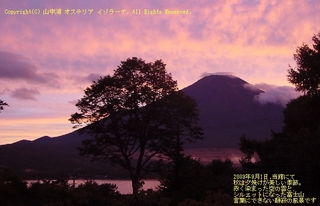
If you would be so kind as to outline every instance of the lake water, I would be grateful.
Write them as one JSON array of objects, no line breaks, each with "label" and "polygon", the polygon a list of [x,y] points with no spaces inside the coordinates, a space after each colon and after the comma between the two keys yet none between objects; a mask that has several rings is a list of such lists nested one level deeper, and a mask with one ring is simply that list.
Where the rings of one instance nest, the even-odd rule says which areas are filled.
[{"label": "lake water", "polygon": [[[203,163],[208,163],[214,159],[220,159],[223,161],[227,159],[230,159],[235,167],[240,167],[239,160],[243,155],[238,149],[230,148],[203,148],[201,149],[187,149],[183,152],[187,155],[191,155],[193,158],[200,159]],[[99,184],[107,183],[116,184],[118,188],[118,191],[123,194],[132,194],[132,188],[131,181],[129,180],[109,180],[105,179],[101,180],[97,179],[93,180]],[[148,180],[143,180],[145,184],[144,183],[143,188],[144,190],[151,189],[156,190],[157,186],[160,184],[158,180],[151,179]],[[83,184],[88,180],[82,179],[76,179],[75,181],[75,185],[76,187],[81,184]],[[71,186],[73,184],[73,180],[69,180],[68,182]],[[34,181],[28,181],[30,183]]]},{"label": "lake water", "polygon": [[[232,148],[200,148],[202,149],[196,148],[198,149],[185,149],[184,153],[187,155],[191,155],[193,158],[200,159],[200,161],[205,162],[203,163],[208,163],[214,159],[220,159],[223,161],[227,159],[230,159],[235,167],[240,167],[239,160],[243,155],[238,149]],[[132,194],[132,188],[131,181],[129,180],[95,180],[98,184],[109,183],[116,184],[118,188],[118,191],[123,194]],[[158,180],[143,180],[145,183],[143,187],[144,190],[151,189],[156,190],[157,186],[160,184]],[[86,180],[77,179],[76,181],[75,179],[75,186],[79,185],[80,184],[84,184]],[[69,184],[72,184],[72,180],[69,180]]]},{"label": "lake water", "polygon": [[[112,184],[116,184],[117,188],[118,191],[122,194],[132,194],[132,185],[131,180],[116,180],[100,179],[96,179],[92,181],[94,181],[98,184],[104,184],[108,183]],[[158,180],[153,179],[149,179],[147,180],[143,180],[144,182],[143,189],[146,190],[151,189],[156,190],[160,183]],[[79,186],[80,184],[84,184],[89,180],[83,179],[76,179],[75,182],[75,187]],[[27,182],[29,186],[33,183],[39,181],[37,180],[27,180]],[[73,180],[71,179],[67,181],[69,185],[73,185]]]},{"label": "lake water", "polygon": [[233,166],[236,167],[240,167],[239,159],[240,159],[244,156],[239,149],[235,148],[197,148],[195,149],[185,149],[184,152],[187,155],[189,155],[205,163],[208,163],[215,159],[219,159],[223,161],[227,159],[229,159],[233,162]]},{"label": "lake water", "polygon": [[[118,188],[118,191],[122,194],[132,194],[132,185],[131,180],[110,180],[104,179],[102,180],[93,180],[98,184],[103,184],[107,183],[116,184]],[[151,189],[156,190],[158,185],[161,183],[157,180],[153,179],[149,179],[147,180],[143,180],[145,184],[144,183],[143,188],[144,190]],[[83,184],[88,180],[80,179],[76,179],[75,182],[75,187],[76,187],[81,184]],[[73,184],[73,180],[69,180],[68,182],[71,186]]]},{"label": "lake water", "polygon": [[[230,148],[200,148],[202,149],[196,148],[198,149],[185,149],[184,153],[187,155],[191,155],[193,158],[200,159],[201,162],[208,163],[210,162],[214,159],[220,159],[223,161],[227,159],[230,159],[235,167],[240,167],[239,159],[244,156],[243,155],[239,150],[240,149]],[[118,189],[119,192],[123,194],[132,194],[132,190],[131,181],[129,180],[95,180],[98,184],[107,183],[112,183],[117,185]],[[159,184],[160,184],[158,180],[144,180],[145,183],[143,187],[144,190],[151,189],[155,190]],[[87,180],[76,180],[76,186],[80,184],[85,182]],[[72,184],[72,180],[70,180],[69,183]]]}]

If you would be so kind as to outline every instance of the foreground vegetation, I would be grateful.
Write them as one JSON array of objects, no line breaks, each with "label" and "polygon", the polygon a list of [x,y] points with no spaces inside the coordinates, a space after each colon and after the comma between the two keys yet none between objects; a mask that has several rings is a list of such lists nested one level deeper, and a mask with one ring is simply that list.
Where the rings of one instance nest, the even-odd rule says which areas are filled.
[{"label": "foreground vegetation", "polygon": [[167,165],[167,170],[162,170],[161,178],[161,184],[157,191],[147,191],[139,190],[138,195],[123,195],[118,192],[116,185],[110,184],[103,184],[99,185],[93,181],[89,181],[75,188],[68,184],[66,180],[44,180],[33,183],[29,185],[18,177],[11,169],[4,169],[0,174],[0,205],[42,205],[117,205],[121,206],[134,205],[194,205],[232,205],[233,201],[232,186],[232,181],[233,173],[236,172],[230,160],[223,161],[215,160],[207,165],[202,164],[199,160],[195,160],[189,157],[181,157],[178,165],[174,166]]},{"label": "foreground vegetation", "polygon": [[[10,169],[5,169],[0,172],[0,205],[13,206],[92,206],[112,206],[195,206],[227,206],[234,205],[233,182],[233,174],[242,172],[234,168],[230,160],[223,161],[219,160],[213,160],[209,164],[205,165],[198,160],[193,159],[188,156],[181,156],[178,162],[172,162],[159,170],[161,174],[159,177],[161,183],[157,191],[148,190],[146,191],[140,189],[138,194],[125,195],[120,193],[115,184],[103,184],[99,185],[95,182],[89,180],[75,188],[65,180],[43,180],[29,184],[21,179]],[[261,206],[274,204],[258,204]],[[239,204],[242,206],[246,206],[250,204]],[[284,206],[288,204],[280,204]]]}]

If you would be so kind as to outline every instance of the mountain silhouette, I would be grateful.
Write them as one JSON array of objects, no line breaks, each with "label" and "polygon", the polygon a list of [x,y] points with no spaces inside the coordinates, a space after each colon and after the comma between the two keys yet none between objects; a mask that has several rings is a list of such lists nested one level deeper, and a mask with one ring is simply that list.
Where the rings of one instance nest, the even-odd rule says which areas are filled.
[{"label": "mountain silhouette", "polygon": [[[183,89],[185,93],[195,99],[198,104],[198,108],[200,111],[200,125],[203,129],[204,133],[204,140],[193,144],[186,144],[184,148],[238,148],[239,138],[244,134],[248,137],[254,139],[262,140],[270,137],[272,131],[280,131],[282,127],[282,112],[284,108],[277,104],[267,104],[263,105],[255,100],[255,96],[265,91],[257,89],[252,91],[245,86],[247,82],[237,77],[229,75],[211,75],[202,78],[193,84]],[[97,174],[97,170],[104,176],[105,168],[109,168],[108,174],[110,178],[114,173],[118,179],[120,175],[126,176],[125,172],[119,170],[119,167],[112,170],[104,164],[97,162],[93,163],[84,157],[80,157],[77,149],[81,144],[82,140],[89,138],[86,134],[80,135],[77,130],[71,133],[52,138],[45,136],[32,141],[22,140],[12,144],[4,145],[0,145],[0,167],[10,167],[16,169],[22,177],[28,178],[37,177],[50,177],[54,178],[68,175],[71,171],[80,170],[88,175],[90,172]]]},{"label": "mountain silhouette", "polygon": [[187,145],[187,147],[200,148],[208,147],[215,148],[237,148],[238,146],[239,139],[244,133],[247,137],[259,140],[269,138],[272,130],[277,132],[281,131],[283,117],[282,113],[284,108],[278,104],[267,104],[263,105],[256,101],[254,97],[265,91],[257,89],[255,91],[244,86],[249,83],[239,78],[231,75],[211,75],[203,78],[191,85],[183,89],[186,94],[194,98],[198,104],[198,107],[200,111],[200,124],[203,128],[205,137],[204,141],[198,143],[193,145]]}]

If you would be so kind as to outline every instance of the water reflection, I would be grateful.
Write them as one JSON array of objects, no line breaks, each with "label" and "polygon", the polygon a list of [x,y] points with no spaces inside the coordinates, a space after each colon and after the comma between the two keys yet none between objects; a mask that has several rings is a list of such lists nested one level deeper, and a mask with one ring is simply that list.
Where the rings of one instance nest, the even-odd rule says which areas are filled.
[{"label": "water reflection", "polygon": [[[118,191],[122,194],[132,194],[132,188],[131,181],[129,180],[109,180],[105,179],[101,180],[97,179],[99,180],[92,180],[94,181],[98,184],[103,184],[107,183],[116,184],[118,188]],[[161,183],[157,180],[143,180],[145,184],[143,185],[143,189],[146,190],[151,189],[156,190],[158,185]],[[89,180],[81,179],[76,179],[75,182],[75,187],[76,187],[81,184],[85,184],[86,180],[87,181]],[[68,183],[71,185],[73,185],[73,180],[69,180]]]}]

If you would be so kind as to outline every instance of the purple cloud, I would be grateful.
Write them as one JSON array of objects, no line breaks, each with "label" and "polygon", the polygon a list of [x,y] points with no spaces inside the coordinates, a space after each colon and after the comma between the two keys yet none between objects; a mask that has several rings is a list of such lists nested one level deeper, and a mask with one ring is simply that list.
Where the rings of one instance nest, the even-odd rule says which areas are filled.
[{"label": "purple cloud", "polygon": [[87,80],[85,81],[91,81],[89,82],[97,81],[100,77],[102,75],[95,73],[91,73],[83,79]]},{"label": "purple cloud", "polygon": [[38,95],[40,95],[40,92],[36,89],[18,88],[20,89],[15,89],[15,90],[11,92],[11,97],[18,99],[27,100],[36,100],[35,96]]},{"label": "purple cloud", "polygon": [[37,73],[38,67],[28,61],[28,59],[21,55],[16,54],[4,51],[0,51],[0,79],[8,79],[15,80],[19,79],[24,80],[28,82],[39,83],[44,84],[48,84],[52,86],[55,85],[58,77],[59,76],[52,72],[44,73]]},{"label": "purple cloud", "polygon": [[78,102],[77,98],[76,100],[71,100],[67,102],[71,104],[73,105],[76,105]]}]

